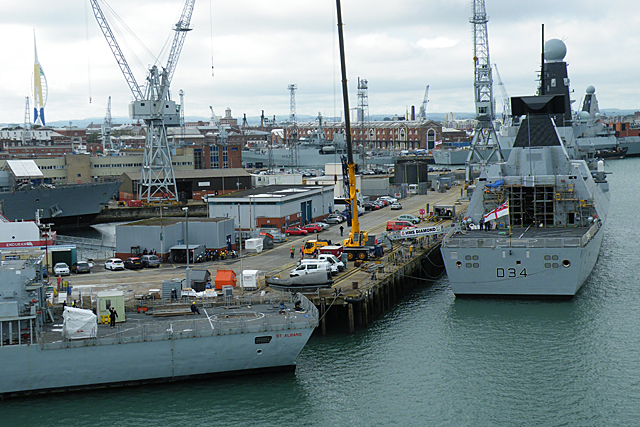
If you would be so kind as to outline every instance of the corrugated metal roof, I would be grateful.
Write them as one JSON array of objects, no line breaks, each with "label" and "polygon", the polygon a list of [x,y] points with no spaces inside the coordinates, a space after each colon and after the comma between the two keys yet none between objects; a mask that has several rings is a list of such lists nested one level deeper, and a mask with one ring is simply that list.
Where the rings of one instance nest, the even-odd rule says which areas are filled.
[{"label": "corrugated metal roof", "polygon": [[7,166],[16,179],[28,179],[43,178],[43,174],[36,164],[34,160],[7,160],[6,163]]}]

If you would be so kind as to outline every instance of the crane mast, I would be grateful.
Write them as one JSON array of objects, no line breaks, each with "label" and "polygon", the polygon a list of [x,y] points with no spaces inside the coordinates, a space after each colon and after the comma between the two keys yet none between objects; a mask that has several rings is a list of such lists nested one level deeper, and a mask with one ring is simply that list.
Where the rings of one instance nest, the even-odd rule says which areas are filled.
[{"label": "crane mast", "polygon": [[476,123],[470,150],[466,162],[466,180],[469,184],[472,180],[472,170],[474,163],[483,166],[491,162],[495,157],[496,161],[504,160],[502,155],[493,123],[495,118],[492,82],[492,69],[490,61],[487,25],[488,19],[486,12],[484,0],[473,0],[473,15],[469,22],[473,24],[474,52],[474,87],[476,118]]},{"label": "crane mast", "polygon": [[500,77],[498,69],[497,64],[494,64],[494,66],[496,73],[497,84],[501,91],[503,112],[502,113],[502,119],[503,125],[507,125],[510,120],[511,115],[511,111],[510,100],[505,87]]},{"label": "crane mast", "polygon": [[144,121],[146,125],[146,137],[141,176],[138,186],[138,197],[146,203],[168,199],[178,201],[178,195],[167,136],[166,126],[180,126],[180,107],[170,97],[170,85],[189,27],[195,0],[186,0],[179,20],[173,28],[175,32],[166,66],[160,69],[154,64],[149,70],[144,92],[138,84],[99,5],[97,0],[90,0],[97,22],[105,37],[134,97],[134,101],[128,106],[131,119]]},{"label": "crane mast", "polygon": [[343,100],[347,154],[347,168],[349,195],[349,202],[352,216],[351,223],[351,231],[348,238],[344,240],[344,247],[350,259],[358,258],[362,260],[368,259],[368,249],[366,246],[368,239],[368,233],[360,230],[358,215],[357,198],[357,191],[355,177],[355,165],[353,153],[351,127],[349,109],[346,66],[344,45],[343,26],[340,0],[336,0],[341,68]]},{"label": "crane mast", "polygon": [[111,112],[111,95],[108,99],[108,104],[103,125],[101,127],[103,150],[107,150],[111,151],[113,149],[110,136],[111,130],[111,119],[112,121]]},{"label": "crane mast", "polygon": [[424,96],[422,105],[420,106],[419,113],[418,117],[419,121],[425,121],[426,119],[426,113],[428,100],[429,86],[428,84],[426,87],[425,94]]},{"label": "crane mast", "polygon": [[143,94],[130,68],[104,15],[98,3],[98,0],[90,0],[97,22],[123,74],[128,85],[134,96],[134,99],[143,99]]}]

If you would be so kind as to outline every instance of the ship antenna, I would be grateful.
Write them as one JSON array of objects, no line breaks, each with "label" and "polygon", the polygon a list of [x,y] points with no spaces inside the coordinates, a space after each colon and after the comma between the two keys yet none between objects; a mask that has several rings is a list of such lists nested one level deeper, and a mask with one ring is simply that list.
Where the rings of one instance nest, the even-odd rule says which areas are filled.
[{"label": "ship antenna", "polygon": [[541,55],[541,64],[540,85],[540,95],[544,95],[545,94],[544,85],[544,61],[545,57],[544,52],[544,24],[542,24],[542,29],[541,40],[542,44]]}]

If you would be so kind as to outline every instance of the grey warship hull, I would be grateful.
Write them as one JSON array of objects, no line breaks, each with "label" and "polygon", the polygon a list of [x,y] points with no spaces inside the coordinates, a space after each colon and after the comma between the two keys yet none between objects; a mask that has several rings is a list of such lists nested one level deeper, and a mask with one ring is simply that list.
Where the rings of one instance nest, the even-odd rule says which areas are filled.
[{"label": "grey warship hull", "polygon": [[[192,330],[190,324],[188,330],[150,334],[144,338],[128,336],[120,330],[109,329],[101,338],[77,341],[63,341],[5,346],[0,352],[5,365],[13,367],[3,374],[0,386],[0,396],[34,394],[56,391],[127,385],[155,382],[171,382],[188,379],[244,373],[295,369],[295,360],[312,333],[314,326],[300,315],[304,322],[295,321],[272,328],[248,324],[243,332],[239,327],[229,328]],[[69,372],[71,375],[57,375],[58,372]],[[55,365],[55,373],[50,370]]]},{"label": "grey warship hull", "polygon": [[[342,152],[330,152],[322,153],[318,148],[312,147],[299,147],[297,151],[297,157],[293,164],[297,168],[304,168],[323,169],[327,163],[341,163],[341,156],[346,154]],[[267,148],[242,149],[242,162],[246,167],[265,168],[269,167],[269,155]],[[291,149],[286,148],[272,148],[272,159],[274,167],[283,168],[292,167]],[[398,156],[387,153],[373,153],[365,156],[366,164],[379,166],[393,164]],[[354,153],[354,161],[360,165],[362,162],[362,154]]]},{"label": "grey warship hull", "polygon": [[[603,236],[603,231],[594,230],[595,235],[584,246],[579,243],[588,230],[574,228],[574,236],[563,233],[556,237],[549,233],[544,235],[531,232],[531,238],[508,239],[495,230],[487,232],[479,230],[471,231],[463,240],[453,237],[448,240],[445,248],[441,248],[452,290],[457,297],[501,296],[520,297],[532,296],[565,299],[573,297],[581,287],[596,264]],[[525,229],[511,230],[514,235],[522,233]]]},{"label": "grey warship hull", "polygon": [[115,194],[122,183],[115,181],[86,184],[75,184],[49,187],[43,186],[12,191],[0,191],[0,211],[9,221],[34,220],[36,211],[41,211],[41,220],[46,223],[52,223],[55,227],[76,226],[90,225],[104,207]]}]

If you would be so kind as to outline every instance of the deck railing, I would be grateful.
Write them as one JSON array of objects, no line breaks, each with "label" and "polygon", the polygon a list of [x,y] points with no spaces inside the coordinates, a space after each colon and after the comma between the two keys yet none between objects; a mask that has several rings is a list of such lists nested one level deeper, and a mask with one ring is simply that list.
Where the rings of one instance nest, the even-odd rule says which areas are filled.
[{"label": "deck railing", "polygon": [[[39,343],[43,349],[53,349],[75,347],[132,343],[146,341],[160,341],[164,340],[237,334],[282,331],[292,329],[315,328],[318,324],[319,317],[317,308],[303,294],[284,294],[289,307],[281,315],[279,306],[281,299],[262,301],[273,306],[265,312],[258,312],[240,308],[231,310],[223,315],[208,313],[206,308],[201,309],[204,315],[196,319],[172,320],[163,321],[157,319],[136,324],[132,322],[120,324],[113,330],[96,338],[73,340],[61,338],[54,341],[40,337]],[[234,305],[241,307],[261,302],[254,298],[234,301]],[[293,301],[300,301],[304,316],[291,308]]]},{"label": "deck railing", "polygon": [[475,237],[468,235],[455,234],[453,230],[444,237],[442,243],[442,247],[455,248],[561,248],[584,247],[597,233],[601,226],[601,222],[595,222],[582,236],[568,237],[552,237],[518,238],[517,236],[505,237]]}]

